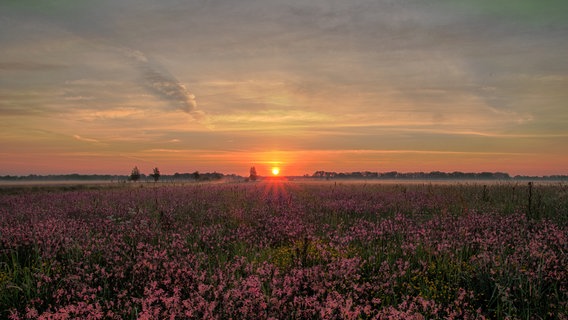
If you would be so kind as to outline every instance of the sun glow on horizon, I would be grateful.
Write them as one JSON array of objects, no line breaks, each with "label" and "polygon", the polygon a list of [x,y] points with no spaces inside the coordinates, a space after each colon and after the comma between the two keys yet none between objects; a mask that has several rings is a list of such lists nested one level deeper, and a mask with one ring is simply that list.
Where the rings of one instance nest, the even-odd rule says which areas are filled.
[{"label": "sun glow on horizon", "polygon": [[273,167],[271,170],[272,174],[275,176],[279,175],[280,171],[281,170],[277,167]]}]

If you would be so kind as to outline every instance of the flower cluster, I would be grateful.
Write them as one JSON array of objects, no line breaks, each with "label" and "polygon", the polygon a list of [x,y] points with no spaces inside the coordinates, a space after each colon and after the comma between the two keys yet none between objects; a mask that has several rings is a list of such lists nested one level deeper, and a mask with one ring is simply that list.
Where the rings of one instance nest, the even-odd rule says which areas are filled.
[{"label": "flower cluster", "polygon": [[526,214],[526,206],[517,186],[458,186],[303,183],[277,181],[258,183],[165,185],[75,190],[21,190],[0,195],[0,318],[21,319],[305,319],[399,319],[568,318],[568,228],[564,186],[542,188],[543,213],[537,220]]}]

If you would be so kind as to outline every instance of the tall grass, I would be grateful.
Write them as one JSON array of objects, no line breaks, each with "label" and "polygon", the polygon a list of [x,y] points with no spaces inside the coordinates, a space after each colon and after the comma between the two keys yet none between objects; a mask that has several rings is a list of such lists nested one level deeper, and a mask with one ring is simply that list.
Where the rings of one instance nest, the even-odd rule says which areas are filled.
[{"label": "tall grass", "polygon": [[14,190],[0,194],[0,318],[108,318],[112,319],[187,318],[267,318],[290,319],[310,318],[339,319],[427,318],[566,319],[568,295],[567,255],[568,187],[562,184],[460,184],[450,185],[410,184],[404,185],[335,183],[307,184],[273,181],[264,183],[232,184],[211,184],[133,188]]}]

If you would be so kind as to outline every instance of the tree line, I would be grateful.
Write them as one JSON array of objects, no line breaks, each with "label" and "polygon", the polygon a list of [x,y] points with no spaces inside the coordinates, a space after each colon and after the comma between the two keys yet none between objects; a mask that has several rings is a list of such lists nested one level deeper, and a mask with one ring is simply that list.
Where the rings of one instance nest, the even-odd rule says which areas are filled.
[{"label": "tree line", "polygon": [[327,179],[380,179],[433,180],[437,179],[442,180],[523,180],[568,180],[568,175],[534,176],[527,176],[517,175],[513,177],[504,172],[461,172],[457,171],[448,173],[439,171],[425,172],[415,172],[403,173],[395,171],[385,172],[380,173],[368,171],[356,172],[341,172],[341,173],[325,171],[315,171],[311,176],[312,178]]},{"label": "tree line", "polygon": [[134,182],[139,181],[158,181],[162,180],[167,181],[184,180],[207,181],[219,180],[224,178],[235,179],[243,179],[242,177],[232,174],[226,174],[215,172],[208,172],[202,173],[198,171],[195,171],[191,173],[175,173],[171,175],[167,175],[161,174],[159,168],[154,168],[152,173],[146,175],[140,171],[136,166],[131,171],[129,175],[121,175],[87,174],[89,175],[73,173],[75,174],[47,175],[40,175],[32,174],[25,176],[8,175],[0,176],[0,181],[16,182],[21,181],[130,181]]},{"label": "tree line", "polygon": [[[536,181],[540,180],[555,181],[568,181],[568,175],[529,176],[527,175],[521,175],[511,176],[507,173],[501,172],[461,172],[457,171],[448,173],[439,171],[425,172],[414,172],[404,173],[395,171],[383,172],[361,171],[351,172],[316,171],[312,175],[306,174],[302,178],[319,179],[378,179],[423,180],[431,180],[435,179],[446,180],[454,179],[457,180],[529,180]],[[151,173],[146,175],[139,170],[138,167],[134,167],[131,171],[130,175],[80,174],[42,175],[31,174],[26,176],[18,176],[8,175],[0,176],[0,181],[89,181],[143,181],[152,180],[156,181],[163,180],[171,181],[180,180],[208,181],[219,180],[225,178],[237,180],[255,181],[261,178],[258,174],[255,167],[251,167],[248,177],[244,177],[233,174],[225,174],[217,172],[212,172],[200,173],[198,170],[191,173],[175,173],[172,175],[163,175],[157,167],[153,169]]]}]

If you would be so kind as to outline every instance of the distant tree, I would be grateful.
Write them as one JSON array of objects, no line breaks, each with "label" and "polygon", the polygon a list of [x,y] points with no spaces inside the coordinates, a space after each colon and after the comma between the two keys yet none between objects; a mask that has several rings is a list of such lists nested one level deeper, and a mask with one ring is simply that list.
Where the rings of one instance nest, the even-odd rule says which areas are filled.
[{"label": "distant tree", "polygon": [[157,182],[161,176],[159,169],[157,167],[153,169],[153,174],[149,175],[152,176],[155,182]]},{"label": "distant tree", "polygon": [[139,180],[141,176],[139,169],[138,169],[136,165],[132,170],[131,172],[130,179],[131,181],[135,181],[135,182]]},{"label": "distant tree", "polygon": [[493,173],[489,172],[482,172],[478,174],[478,177],[482,179],[493,179],[494,177]]},{"label": "distant tree", "polygon": [[257,180],[258,176],[256,170],[256,169],[254,166],[250,168],[250,174],[249,178],[252,182],[253,181]]},{"label": "distant tree", "polygon": [[199,180],[200,178],[200,173],[197,171],[196,171],[192,173],[192,175],[195,180]]},{"label": "distant tree", "polygon": [[314,172],[312,176],[315,177],[316,177],[320,178],[324,176],[325,172],[323,171],[317,171],[315,172]]},{"label": "distant tree", "polygon": [[390,172],[386,172],[381,174],[381,178],[389,179],[393,179],[397,178],[398,172],[396,171],[392,171]]}]

